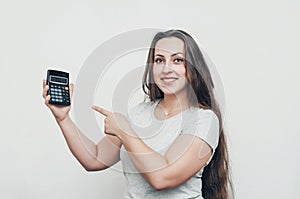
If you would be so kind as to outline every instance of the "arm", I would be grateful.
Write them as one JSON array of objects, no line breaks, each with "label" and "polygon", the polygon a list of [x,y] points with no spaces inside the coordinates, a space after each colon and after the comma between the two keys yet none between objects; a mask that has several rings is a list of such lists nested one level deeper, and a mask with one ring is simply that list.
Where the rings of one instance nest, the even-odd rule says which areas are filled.
[{"label": "arm", "polygon": [[209,159],[212,153],[212,150],[206,142],[199,138],[192,135],[180,135],[170,147],[165,156],[163,156],[153,150],[149,147],[139,138],[132,136],[124,136],[122,139],[124,146],[128,152],[133,163],[144,178],[147,181],[156,189],[160,190],[175,187],[181,184],[197,173],[205,164]]},{"label": "arm", "polygon": [[74,156],[87,171],[93,171],[102,170],[107,168],[111,166],[120,160],[119,152],[121,145],[121,141],[117,137],[108,135],[106,136],[96,145],[90,140],[82,133],[68,116],[62,121],[57,121],[58,124],[64,136],[68,146],[70,150]]},{"label": "arm", "polygon": [[163,156],[156,152],[144,143],[135,133],[125,117],[117,113],[112,113],[100,107],[95,107],[93,109],[106,116],[104,128],[105,127],[104,132],[109,135],[113,135],[119,138],[122,142],[136,168],[143,177],[147,181],[156,189],[158,190],[170,188],[180,185],[191,177],[203,167],[209,159],[212,154],[212,150],[208,144],[203,140],[193,135],[184,134],[179,136],[168,149],[167,153]]},{"label": "arm", "polygon": [[[72,106],[57,106],[49,104],[50,96],[46,94],[49,88],[46,84],[45,79],[43,82],[43,93],[42,95],[45,101],[45,105],[50,109],[58,124],[61,130],[69,148],[75,157],[81,164],[86,170],[90,171],[101,170],[113,165],[120,160],[119,151],[122,143],[117,137],[108,135],[103,138],[97,145],[90,140],[81,132],[70,118],[68,114]],[[70,97],[72,101],[72,97],[74,86],[73,84],[70,84]]]}]

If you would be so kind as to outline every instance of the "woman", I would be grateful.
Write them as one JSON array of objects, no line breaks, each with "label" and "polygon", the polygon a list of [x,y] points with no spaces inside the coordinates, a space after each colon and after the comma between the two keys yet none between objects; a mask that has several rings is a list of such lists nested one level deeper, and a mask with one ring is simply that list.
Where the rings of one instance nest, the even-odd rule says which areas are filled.
[{"label": "woman", "polygon": [[[84,168],[89,171],[94,171],[106,169],[121,160],[128,185],[124,197],[129,198],[189,198],[228,199],[231,186],[228,170],[228,161],[227,150],[220,111],[213,94],[213,83],[210,73],[199,48],[193,38],[185,32],[180,30],[169,30],[169,31],[157,33],[152,41],[143,80],[143,89],[151,102],[143,102],[129,112],[127,118],[118,113],[114,113],[93,105],[94,110],[105,116],[104,132],[106,136],[96,145],[83,135],[72,121],[68,115],[70,107],[59,107],[49,104],[50,96],[46,95],[48,87],[43,81],[43,95],[46,104],[52,112],[64,136],[71,151]],[[70,84],[70,92],[73,93],[74,84]]]}]

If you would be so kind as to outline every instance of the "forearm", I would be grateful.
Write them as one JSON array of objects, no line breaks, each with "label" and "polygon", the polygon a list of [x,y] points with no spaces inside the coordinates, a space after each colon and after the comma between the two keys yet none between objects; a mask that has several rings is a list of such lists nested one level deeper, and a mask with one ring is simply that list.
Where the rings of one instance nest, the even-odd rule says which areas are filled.
[{"label": "forearm", "polygon": [[[192,135],[181,135],[176,138],[168,148],[167,152],[163,156],[155,151],[140,139],[134,131],[126,118],[122,115],[118,113],[112,113],[100,107],[95,107],[93,109],[107,117],[104,122],[104,134],[115,137],[117,141],[121,141],[115,146],[120,146],[123,144],[134,166],[145,180],[155,189],[160,190],[175,187],[183,183],[198,172],[205,164],[209,160],[211,148],[205,141]],[[199,158],[199,153],[201,149],[201,158]]]},{"label": "forearm", "polygon": [[132,136],[126,136],[122,141],[124,146],[128,153],[132,161],[136,168],[146,181],[147,181],[154,187],[159,187],[159,183],[164,179],[164,174],[169,164],[166,158],[153,150],[153,149],[146,145],[140,138]]},{"label": "forearm", "polygon": [[[147,182],[154,188],[158,190],[166,189],[178,186],[187,180],[196,173],[203,167],[210,157],[212,153],[211,148],[201,139],[195,139],[193,136],[185,135],[176,139],[169,148],[165,155],[161,155],[153,150],[143,142],[140,138],[131,136],[126,136],[126,138],[122,140],[125,147],[128,152],[131,159],[136,168]],[[199,153],[201,151],[201,158],[199,158]]]},{"label": "forearm", "polygon": [[73,122],[69,116],[67,116],[64,120],[60,121],[57,121],[58,124],[64,136],[66,141],[69,148],[72,153],[85,169],[90,170],[92,169],[97,162],[96,160],[97,156],[97,146],[90,140],[85,136],[84,136]]}]

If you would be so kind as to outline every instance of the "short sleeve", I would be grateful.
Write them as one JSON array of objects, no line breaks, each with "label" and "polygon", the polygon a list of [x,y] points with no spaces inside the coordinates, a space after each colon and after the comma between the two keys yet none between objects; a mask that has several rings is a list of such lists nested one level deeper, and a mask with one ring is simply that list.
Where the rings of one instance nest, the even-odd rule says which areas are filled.
[{"label": "short sleeve", "polygon": [[197,110],[189,113],[184,116],[183,120],[183,124],[181,134],[190,134],[200,138],[206,142],[213,150],[214,152],[217,147],[219,138],[219,122],[218,118],[214,112],[210,110],[199,109]]}]

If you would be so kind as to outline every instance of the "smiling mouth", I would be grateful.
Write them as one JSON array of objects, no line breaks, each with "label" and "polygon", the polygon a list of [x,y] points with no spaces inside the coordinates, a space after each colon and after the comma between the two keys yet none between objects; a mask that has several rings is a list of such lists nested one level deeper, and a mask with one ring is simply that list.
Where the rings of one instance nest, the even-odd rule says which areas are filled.
[{"label": "smiling mouth", "polygon": [[164,77],[166,78],[162,78],[160,79],[164,82],[173,82],[177,80],[179,78],[171,77]]}]

